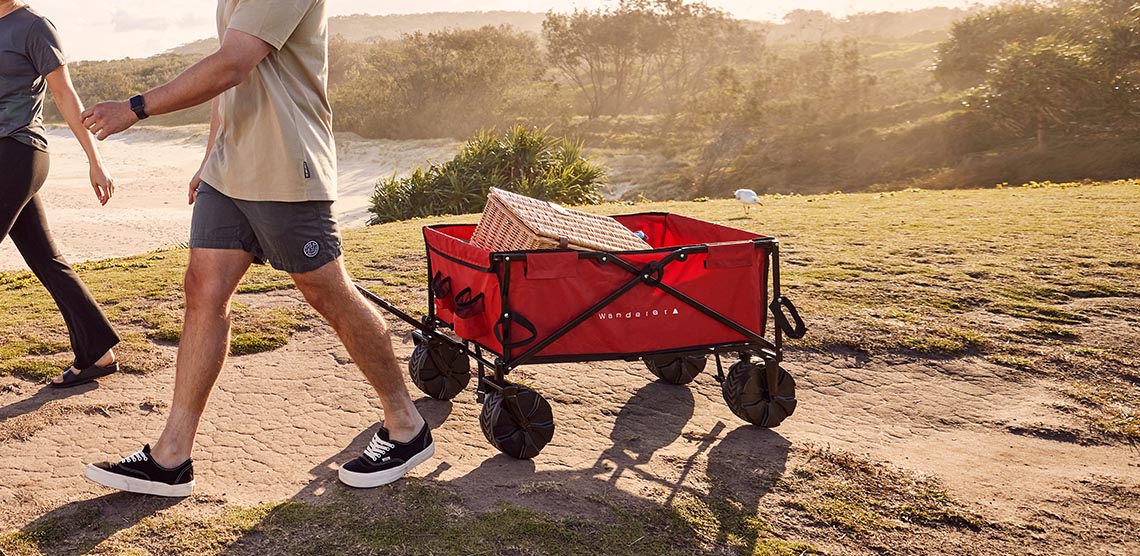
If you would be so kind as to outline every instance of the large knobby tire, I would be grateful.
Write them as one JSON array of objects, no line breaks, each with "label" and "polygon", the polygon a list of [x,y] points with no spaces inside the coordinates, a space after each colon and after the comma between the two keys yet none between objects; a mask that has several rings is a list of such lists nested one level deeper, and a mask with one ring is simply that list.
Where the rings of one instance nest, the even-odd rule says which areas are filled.
[{"label": "large knobby tire", "polygon": [[522,413],[529,423],[525,428],[518,423],[508,406],[510,401],[503,393],[493,390],[487,392],[480,418],[480,425],[485,436],[490,443],[504,454],[517,459],[530,459],[538,455],[553,437],[554,431],[553,411],[548,402],[538,393],[524,386],[514,386],[517,390],[516,398]]},{"label": "large knobby tire", "polygon": [[769,392],[768,380],[766,367],[746,361],[741,361],[731,366],[722,385],[722,394],[728,406],[734,414],[742,419],[758,426],[769,428],[778,426],[793,413],[797,405],[794,379],[783,368],[778,368],[775,392]]},{"label": "large knobby tire", "polygon": [[470,363],[468,355],[459,347],[441,338],[425,338],[421,332],[417,331],[412,334],[416,345],[409,361],[409,372],[414,384],[426,395],[439,400],[451,400],[465,389],[470,380]]},{"label": "large knobby tire", "polygon": [[673,354],[671,355],[658,355],[645,357],[644,361],[650,372],[664,382],[677,385],[684,385],[693,381],[704,369],[708,361],[704,354],[685,354],[680,356]]}]

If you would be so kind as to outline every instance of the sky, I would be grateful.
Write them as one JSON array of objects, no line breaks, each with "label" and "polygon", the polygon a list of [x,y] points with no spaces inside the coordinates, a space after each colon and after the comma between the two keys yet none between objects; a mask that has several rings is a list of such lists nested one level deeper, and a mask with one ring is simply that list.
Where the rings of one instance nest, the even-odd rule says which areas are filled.
[{"label": "sky", "polygon": [[[72,60],[132,58],[146,57],[173,47],[216,34],[213,18],[216,4],[213,0],[24,0],[54,22],[62,34],[65,48]],[[578,8],[590,9],[615,4],[615,0],[418,0],[414,2],[387,0],[328,0],[330,15],[418,13],[445,11],[487,11],[498,10],[544,12],[549,10],[568,11]],[[975,0],[705,0],[709,4],[724,9],[741,18],[763,20],[780,20],[784,14],[795,9],[819,9],[839,16],[872,11],[903,11],[935,6],[965,7],[974,4]]]}]

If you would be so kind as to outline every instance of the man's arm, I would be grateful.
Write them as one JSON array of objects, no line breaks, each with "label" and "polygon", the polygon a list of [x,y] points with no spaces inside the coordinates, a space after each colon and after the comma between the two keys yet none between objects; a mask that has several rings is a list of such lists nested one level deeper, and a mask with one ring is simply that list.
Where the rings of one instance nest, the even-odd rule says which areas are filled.
[{"label": "man's arm", "polygon": [[[169,113],[195,106],[212,99],[245,80],[251,71],[273,50],[272,46],[259,38],[241,31],[230,29],[225,34],[223,42],[218,51],[195,64],[169,82],[143,94],[148,115],[155,115]],[[134,125],[139,119],[131,109],[128,101],[111,101],[98,104],[83,112],[83,125],[101,141]]]}]

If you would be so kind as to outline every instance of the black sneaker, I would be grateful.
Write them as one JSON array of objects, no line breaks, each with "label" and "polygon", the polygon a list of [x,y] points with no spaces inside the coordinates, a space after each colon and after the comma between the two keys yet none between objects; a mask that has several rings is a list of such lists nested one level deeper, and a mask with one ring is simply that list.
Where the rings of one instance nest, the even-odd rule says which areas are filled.
[{"label": "black sneaker", "polygon": [[85,473],[87,478],[99,484],[122,491],[168,497],[185,497],[191,494],[195,484],[191,459],[172,469],[164,468],[155,462],[150,455],[150,447],[148,443],[141,451],[123,459],[117,463],[104,462],[87,465]]},{"label": "black sneaker", "polygon": [[339,480],[349,486],[357,488],[372,488],[391,483],[401,478],[410,470],[430,458],[435,450],[430,428],[425,423],[422,429],[412,441],[405,443],[390,441],[389,432],[384,426],[375,434],[362,456],[341,466],[339,470]]}]

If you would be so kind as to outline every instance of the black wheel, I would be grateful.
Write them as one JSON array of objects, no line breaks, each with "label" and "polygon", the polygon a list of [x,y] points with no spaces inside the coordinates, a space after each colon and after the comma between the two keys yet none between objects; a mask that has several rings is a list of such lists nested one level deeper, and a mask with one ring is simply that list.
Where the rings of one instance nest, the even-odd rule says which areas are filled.
[{"label": "black wheel", "polygon": [[654,375],[664,382],[677,385],[683,385],[692,382],[704,369],[708,361],[704,354],[686,354],[684,355],[660,355],[645,357],[644,360],[647,367]]},{"label": "black wheel", "polygon": [[438,400],[450,400],[462,392],[470,381],[470,363],[468,355],[458,346],[442,338],[436,337],[427,338],[421,331],[414,331],[413,336],[415,347],[409,362],[409,371],[414,384],[425,394]]},{"label": "black wheel", "polygon": [[656,377],[669,384],[689,384],[704,370],[708,360],[703,353],[688,353],[680,355],[673,354],[661,355],[651,355],[645,358],[645,367]]},{"label": "black wheel", "polygon": [[[552,439],[554,432],[554,425],[552,409],[548,402],[538,393],[524,386],[508,385],[504,393],[492,389],[487,392],[480,418],[481,427],[485,436],[490,443],[506,455],[519,459],[529,459],[535,457]],[[525,425],[520,424],[520,416],[525,420]]]},{"label": "black wheel", "polygon": [[745,359],[731,366],[722,385],[722,394],[729,408],[740,418],[758,426],[771,428],[779,425],[794,412],[797,404],[795,396],[795,382],[791,375],[780,367],[776,367],[775,392],[769,392],[769,380],[767,368],[763,364],[757,365]]}]

